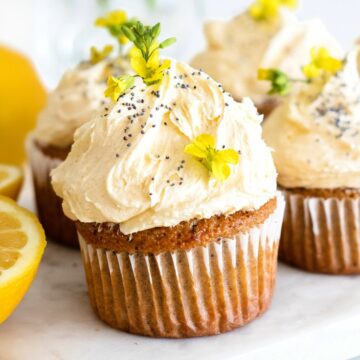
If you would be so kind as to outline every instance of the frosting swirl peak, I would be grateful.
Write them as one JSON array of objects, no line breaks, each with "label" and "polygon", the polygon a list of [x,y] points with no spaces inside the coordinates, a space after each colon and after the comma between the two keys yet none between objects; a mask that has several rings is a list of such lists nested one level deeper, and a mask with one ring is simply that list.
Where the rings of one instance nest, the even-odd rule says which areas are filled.
[{"label": "frosting swirl peak", "polygon": [[126,65],[125,60],[120,63],[107,60],[104,60],[94,65],[87,62],[81,63],[73,69],[66,71],[55,90],[50,93],[46,108],[40,113],[37,125],[34,131],[34,136],[37,141],[46,145],[50,145],[62,148],[68,148],[72,143],[75,130],[103,110],[108,102],[104,97],[104,91],[106,87],[106,82],[109,70],[123,72]]},{"label": "frosting swirl peak", "polygon": [[269,89],[268,85],[257,80],[257,69],[262,68],[279,68],[294,78],[302,77],[301,66],[310,61],[310,48],[323,46],[329,49],[335,55],[343,55],[342,51],[336,40],[331,36],[321,21],[316,19],[304,22],[300,22],[289,10],[281,9],[277,18],[270,21],[256,21],[246,12],[237,16],[228,22],[216,21],[209,22],[205,25],[204,30],[208,43],[207,49],[195,57],[192,62],[192,66],[202,69],[215,79],[223,84],[224,88],[232,94],[238,100],[245,96],[249,96],[256,102],[261,102],[268,97],[267,93]]}]

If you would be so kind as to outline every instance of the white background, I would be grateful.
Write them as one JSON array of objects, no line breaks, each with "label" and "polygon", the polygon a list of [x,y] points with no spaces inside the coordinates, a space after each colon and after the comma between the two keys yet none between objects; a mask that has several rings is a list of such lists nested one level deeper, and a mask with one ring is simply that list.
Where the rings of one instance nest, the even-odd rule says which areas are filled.
[{"label": "white background", "polygon": [[[156,0],[159,8],[155,11],[151,11],[146,5],[146,0],[0,0],[0,43],[5,43],[24,52],[32,58],[45,84],[49,87],[53,87],[64,70],[86,56],[89,46],[95,44],[104,44],[107,40],[105,33],[101,30],[95,29],[92,25],[94,18],[102,12],[99,3],[109,3],[111,8],[122,8],[128,10],[129,14],[149,22],[161,21],[164,29],[163,36],[177,35],[178,42],[171,51],[171,55],[184,60],[189,60],[191,56],[204,46],[204,40],[202,36],[202,22],[207,19],[218,18],[229,18],[243,11],[252,1],[248,0]],[[348,49],[356,38],[360,36],[360,0],[299,0],[300,6],[297,13],[300,19],[306,19],[320,17],[334,36]]]}]

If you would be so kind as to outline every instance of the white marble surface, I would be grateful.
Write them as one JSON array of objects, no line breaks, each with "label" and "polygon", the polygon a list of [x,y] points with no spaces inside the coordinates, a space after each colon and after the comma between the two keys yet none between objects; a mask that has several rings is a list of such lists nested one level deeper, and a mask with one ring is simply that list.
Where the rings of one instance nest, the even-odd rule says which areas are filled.
[{"label": "white marble surface", "polygon": [[[77,251],[61,247],[49,242],[45,254],[37,279],[21,304],[11,318],[0,327],[0,360],[33,360],[68,360],[123,359],[127,360],[170,359],[199,360],[268,359],[290,359],[294,360],[315,359],[335,360],[352,358],[360,354],[360,277],[336,277],[320,275],[311,275],[283,265],[279,266],[277,286],[273,303],[269,311],[259,319],[244,328],[219,336],[186,340],[165,340],[145,338],[119,332],[108,327],[96,318],[89,305],[80,255]],[[25,191],[20,202],[33,209],[32,197],[30,191]]]}]

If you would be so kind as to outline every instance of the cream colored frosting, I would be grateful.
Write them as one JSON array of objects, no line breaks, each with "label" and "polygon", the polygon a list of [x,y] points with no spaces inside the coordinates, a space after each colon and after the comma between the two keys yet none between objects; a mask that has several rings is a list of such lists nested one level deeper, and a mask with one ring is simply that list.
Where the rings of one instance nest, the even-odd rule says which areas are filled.
[{"label": "cream colored frosting", "polygon": [[360,188],[360,46],[358,45],[348,55],[343,69],[330,79],[323,88],[317,84],[309,85],[305,84],[287,99],[267,120],[264,125],[264,139],[275,151],[273,155],[279,175],[278,182],[285,187],[326,188]]},{"label": "cream colored frosting", "polygon": [[247,12],[236,17],[229,22],[212,21],[206,24],[204,29],[208,44],[207,49],[195,57],[191,64],[196,68],[201,68],[215,79],[223,84],[224,88],[232,94],[236,100],[248,95],[256,102],[260,102],[266,99],[269,86],[267,82],[257,80],[257,71],[259,67],[270,68],[279,68],[293,77],[302,77],[300,67],[310,61],[310,49],[315,46],[325,46],[335,55],[343,55],[342,51],[336,40],[330,35],[320,20],[301,22],[288,10],[282,10],[279,17],[272,21],[254,21]]},{"label": "cream colored frosting", "polygon": [[[108,114],[99,117],[81,127],[76,133],[74,145],[68,157],[52,174],[52,183],[56,192],[63,200],[63,208],[68,217],[85,222],[119,222],[121,231],[126,234],[160,226],[173,226],[182,221],[198,218],[208,218],[216,214],[230,214],[242,209],[247,210],[256,210],[276,194],[276,173],[270,151],[261,138],[261,118],[250,99],[245,99],[239,104],[215,82],[204,73],[193,69],[187,65],[172,60],[171,67],[156,93],[153,87],[147,87],[138,78],[134,88],[121,97]],[[217,140],[217,148],[232,148],[241,153],[239,164],[232,166],[231,176],[225,182],[220,183],[211,178],[205,167],[191,156],[184,153],[184,147],[197,136],[204,133],[212,134]]]},{"label": "cream colored frosting", "polygon": [[126,61],[116,63],[105,60],[93,65],[87,62],[81,63],[73,69],[69,70],[65,73],[56,89],[50,93],[46,108],[40,113],[37,125],[34,131],[34,138],[42,144],[65,148],[72,144],[74,133],[76,129],[94,116],[103,111],[108,105],[108,100],[104,98],[104,91],[106,87],[106,81],[110,71],[116,74],[123,73],[126,68]]}]

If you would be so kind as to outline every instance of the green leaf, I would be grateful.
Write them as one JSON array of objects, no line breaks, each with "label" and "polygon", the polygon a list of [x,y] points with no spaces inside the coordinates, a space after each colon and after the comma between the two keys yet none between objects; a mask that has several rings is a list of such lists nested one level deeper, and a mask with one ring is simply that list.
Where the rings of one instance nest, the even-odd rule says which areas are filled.
[{"label": "green leaf", "polygon": [[147,50],[145,45],[138,40],[136,39],[137,40],[133,41],[134,45],[140,50],[141,50],[142,53],[146,53],[146,49]]},{"label": "green leaf", "polygon": [[159,48],[162,49],[163,49],[170,46],[176,42],[176,38],[174,37],[170,38],[169,38],[160,43]]},{"label": "green leaf", "polygon": [[160,35],[161,29],[161,25],[162,24],[158,23],[151,28],[151,32],[150,32],[153,39],[155,39]]},{"label": "green leaf", "polygon": [[137,25],[137,29],[140,35],[143,35],[145,33],[145,29],[144,25],[140,22],[138,22]]},{"label": "green leaf", "polygon": [[122,26],[122,31],[127,38],[131,41],[133,42],[136,41],[136,37],[133,31],[126,25]]},{"label": "green leaf", "polygon": [[126,90],[133,86],[135,81],[135,77],[134,76],[125,74],[125,75],[120,76],[119,80],[123,83]]}]

